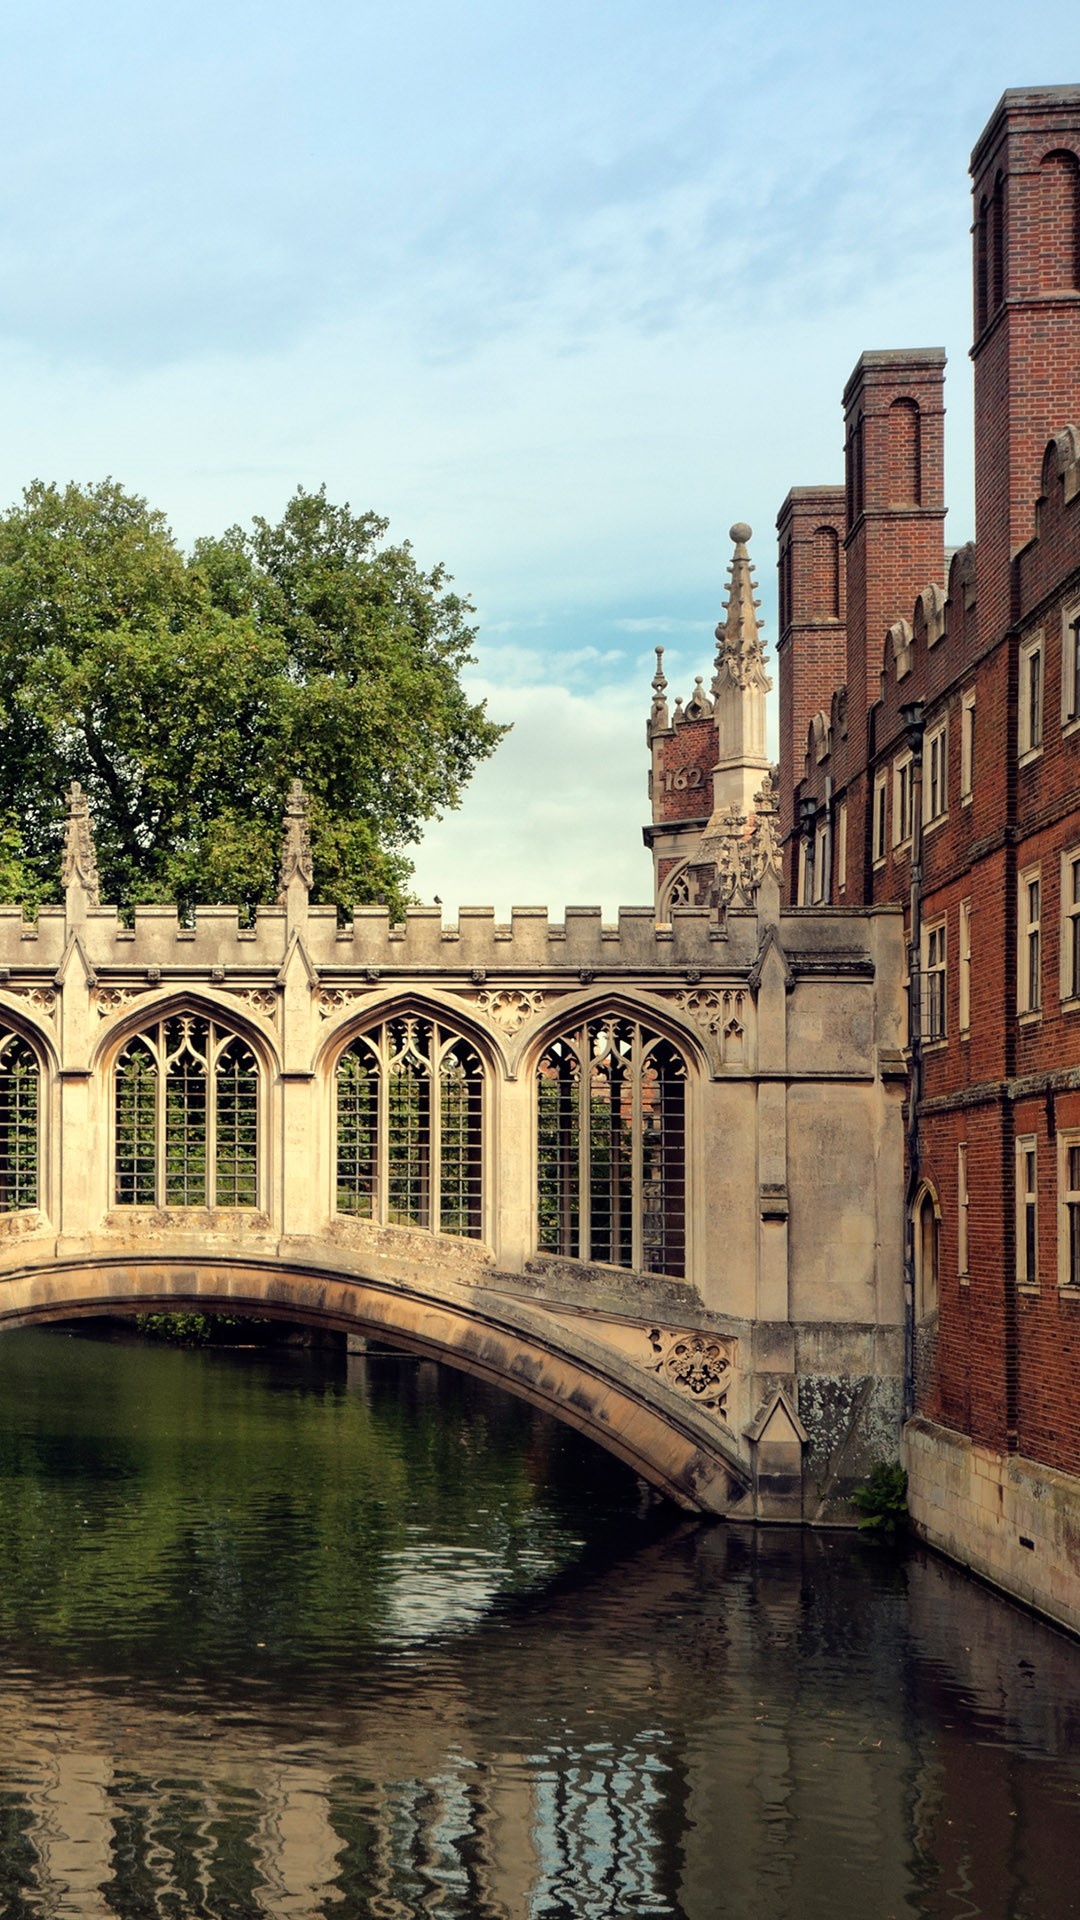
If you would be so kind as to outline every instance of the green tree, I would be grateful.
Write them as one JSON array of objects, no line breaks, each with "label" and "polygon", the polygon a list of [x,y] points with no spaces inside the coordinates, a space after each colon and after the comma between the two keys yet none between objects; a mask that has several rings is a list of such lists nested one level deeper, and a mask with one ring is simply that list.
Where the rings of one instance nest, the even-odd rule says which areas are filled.
[{"label": "green tree", "polygon": [[260,519],[181,552],[162,514],[112,481],[86,487],[33,484],[0,521],[0,897],[33,905],[58,891],[63,795],[73,777],[88,791],[105,899],[112,901],[267,901],[275,895],[284,797],[291,777],[299,774],[309,794],[317,899],[347,908],[380,897],[400,912],[412,871],[405,850],[439,809],[456,806],[465,782],[504,734],[459,683],[475,637],[469,603],[452,591],[444,568],[420,569],[408,544],[387,543],[387,522],[299,489],[277,525]]}]

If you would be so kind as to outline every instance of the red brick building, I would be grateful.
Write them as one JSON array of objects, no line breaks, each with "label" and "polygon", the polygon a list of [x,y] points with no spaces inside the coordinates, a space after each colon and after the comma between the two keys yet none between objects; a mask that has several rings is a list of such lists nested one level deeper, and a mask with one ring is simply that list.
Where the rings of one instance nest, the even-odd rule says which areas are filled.
[{"label": "red brick building", "polygon": [[947,555],[943,543],[943,354],[938,350],[865,353],[844,391],[845,487],[793,489],[780,512],[781,806],[788,898],[801,904],[903,903],[908,911],[911,1098],[908,1121],[911,1322],[907,1443],[913,1513],[926,1536],[1052,1613],[1080,1580],[1080,86],[1006,92],[973,152],[976,542]]}]

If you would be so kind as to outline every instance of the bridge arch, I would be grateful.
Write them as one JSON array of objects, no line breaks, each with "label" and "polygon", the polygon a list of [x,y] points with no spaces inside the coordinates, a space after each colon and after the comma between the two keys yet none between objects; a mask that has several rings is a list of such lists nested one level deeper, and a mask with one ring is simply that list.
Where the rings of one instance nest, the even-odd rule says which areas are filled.
[{"label": "bridge arch", "polygon": [[441,1279],[423,1288],[323,1267],[193,1253],[75,1258],[10,1270],[0,1285],[0,1331],[80,1317],[198,1309],[264,1316],[392,1340],[406,1349],[484,1378],[589,1436],[683,1508],[705,1514],[751,1517],[751,1472],[719,1425],[661,1379],[636,1367],[622,1355],[521,1301],[486,1290],[461,1287]]}]

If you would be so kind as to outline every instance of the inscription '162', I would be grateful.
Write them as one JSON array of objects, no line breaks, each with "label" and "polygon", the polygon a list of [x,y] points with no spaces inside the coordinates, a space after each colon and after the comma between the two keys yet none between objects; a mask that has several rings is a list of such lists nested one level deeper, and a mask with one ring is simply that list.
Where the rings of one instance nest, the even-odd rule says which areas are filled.
[{"label": "inscription '162'", "polygon": [[702,771],[698,766],[666,771],[664,777],[664,791],[669,792],[679,792],[689,789],[696,789],[701,787],[703,779]]}]

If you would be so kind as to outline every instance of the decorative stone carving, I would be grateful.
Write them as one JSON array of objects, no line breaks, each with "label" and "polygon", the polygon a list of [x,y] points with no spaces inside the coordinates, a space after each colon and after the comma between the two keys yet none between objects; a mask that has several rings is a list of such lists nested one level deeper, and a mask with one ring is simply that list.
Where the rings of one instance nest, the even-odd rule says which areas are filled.
[{"label": "decorative stone carving", "polygon": [[737,1343],[711,1334],[699,1332],[672,1332],[652,1327],[648,1336],[651,1351],[650,1370],[703,1407],[709,1408],[725,1419]]},{"label": "decorative stone carving", "polygon": [[313,883],[312,857],[308,819],[308,799],[301,781],[296,777],[291,784],[285,813],[278,904],[285,905],[291,883],[298,879],[309,892]]},{"label": "decorative stone carving", "polygon": [[278,1013],[279,999],[278,993],[274,989],[253,988],[234,991],[236,995],[253,1013],[271,1022],[275,1021]]},{"label": "decorative stone carving", "polygon": [[37,1012],[50,1019],[54,1018],[57,995],[52,988],[34,984],[8,986],[8,991],[25,1000],[27,1004]]},{"label": "decorative stone carving", "polygon": [[477,1006],[495,1025],[508,1034],[514,1034],[544,1007],[544,995],[540,991],[520,989],[490,989],[477,995]]},{"label": "decorative stone carving", "polygon": [[141,989],[114,987],[100,987],[93,991],[92,998],[99,1018],[106,1019],[119,1012],[131,1001],[139,996]]},{"label": "decorative stone carving", "polygon": [[702,1031],[713,1037],[722,1034],[726,1043],[728,1036],[737,1037],[740,1047],[745,1025],[743,1015],[745,996],[744,989],[720,989],[694,988],[681,991],[674,995],[675,1004]]},{"label": "decorative stone carving", "polygon": [[321,988],[315,996],[320,1015],[324,1020],[344,1012],[357,1001],[367,998],[370,989],[348,988]]},{"label": "decorative stone carving", "polygon": [[79,782],[73,779],[68,792],[68,818],[62,859],[61,876],[64,887],[80,886],[89,905],[96,907],[100,904],[98,867],[87,798]]}]

